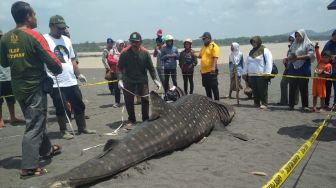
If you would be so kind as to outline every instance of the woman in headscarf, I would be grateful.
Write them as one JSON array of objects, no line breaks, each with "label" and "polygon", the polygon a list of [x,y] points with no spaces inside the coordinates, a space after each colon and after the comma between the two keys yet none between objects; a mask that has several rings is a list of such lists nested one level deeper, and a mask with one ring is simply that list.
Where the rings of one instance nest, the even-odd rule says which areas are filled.
[{"label": "woman in headscarf", "polygon": [[[289,78],[285,76],[283,76],[280,83],[281,94],[280,98],[280,102],[276,104],[280,105],[284,105],[287,106],[288,104],[288,92]],[[288,56],[290,47],[294,43],[295,39],[295,33],[292,33],[288,38],[289,45],[288,46],[287,56]],[[284,61],[283,63],[285,67],[283,74],[283,75],[287,75],[288,73],[288,62],[286,62]],[[295,105],[299,104],[298,103],[299,97],[299,91],[297,88],[295,96]]]},{"label": "woman in headscarf", "polygon": [[[232,98],[231,93],[232,95],[232,91],[236,91],[238,94],[236,95],[239,95],[239,90],[242,89],[241,82],[241,77],[243,70],[243,63],[244,65],[243,55],[239,48],[239,44],[235,42],[234,41],[231,45],[231,53],[229,57],[229,61],[230,77],[230,85],[229,98]],[[237,81],[238,83],[235,82]],[[238,89],[237,87],[238,85]]]},{"label": "woman in headscarf", "polygon": [[244,74],[248,74],[250,82],[251,82],[254,99],[254,105],[263,109],[267,109],[268,101],[268,84],[270,79],[268,76],[260,75],[256,74],[258,73],[267,74],[271,74],[272,68],[272,64],[273,60],[272,55],[269,49],[262,45],[261,37],[256,36],[251,38],[250,42],[253,47],[248,56],[246,60],[246,65],[244,68]]},{"label": "woman in headscarf", "polygon": [[[301,29],[295,32],[295,41],[292,45],[289,50],[288,56],[283,61],[288,63],[288,75],[295,76],[302,76],[311,77],[311,62],[313,62],[315,58],[314,51],[314,45],[309,39],[304,29]],[[306,112],[311,111],[308,107],[308,89],[309,79],[295,78],[289,78],[289,110],[293,110],[295,103],[295,91],[299,88],[301,96],[302,106],[302,110]]]}]

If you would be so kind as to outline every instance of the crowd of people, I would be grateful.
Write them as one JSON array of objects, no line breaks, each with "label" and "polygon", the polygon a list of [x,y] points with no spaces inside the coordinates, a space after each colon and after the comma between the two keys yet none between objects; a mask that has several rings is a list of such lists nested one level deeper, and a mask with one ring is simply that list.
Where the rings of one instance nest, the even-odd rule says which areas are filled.
[{"label": "crowd of people", "polygon": [[[10,96],[5,98],[10,114],[10,120],[11,124],[25,123],[26,127],[22,142],[22,151],[21,178],[43,175],[47,171],[39,166],[39,156],[50,157],[61,153],[61,146],[51,143],[46,133],[47,99],[47,93],[52,99],[62,138],[71,139],[75,136],[67,130],[67,124],[71,124],[71,116],[73,112],[78,129],[78,134],[94,134],[95,130],[88,129],[86,124],[85,107],[81,91],[78,84],[87,80],[78,67],[79,62],[74,51],[66,22],[62,16],[56,14],[50,18],[49,24],[50,32],[42,35],[33,30],[37,25],[34,9],[26,2],[18,1],[12,5],[11,12],[17,27],[4,34],[0,32],[1,40],[0,57],[0,96]],[[142,44],[142,35],[136,31],[129,35],[129,46],[121,39],[115,41],[111,38],[106,39],[106,47],[103,52],[102,61],[105,68],[105,79],[109,80],[108,87],[110,91],[115,97],[115,103],[113,107],[117,108],[121,106],[121,95],[123,94],[128,117],[126,124],[126,129],[132,129],[136,121],[134,105],[141,104],[142,116],[142,121],[149,120],[148,71],[154,83],[160,90],[162,86],[166,94],[170,87],[169,80],[171,76],[172,86],[177,86],[177,66],[182,70],[184,94],[193,94],[194,88],[193,75],[199,60],[202,84],[208,97],[219,101],[218,76],[218,70],[217,65],[220,52],[218,45],[213,40],[210,32],[204,32],[202,36],[203,46],[199,52],[192,49],[192,39],[186,38],[183,43],[184,48],[180,53],[174,45],[174,37],[170,34],[163,36],[163,32],[160,28],[157,33],[156,43],[153,56],[158,60],[155,69],[150,54]],[[330,107],[331,87],[336,91],[336,80],[313,79],[313,109],[309,108],[308,97],[309,79],[299,79],[294,76],[311,77],[311,65],[317,57],[317,63],[313,76],[321,78],[336,78],[336,30],[332,33],[331,38],[320,53],[318,44],[313,44],[309,39],[305,31],[301,29],[289,36],[289,47],[286,57],[282,60],[285,68],[280,86],[281,94],[279,105],[287,105],[291,111],[298,102],[300,92],[303,111],[319,112]],[[242,87],[241,80],[245,81],[246,87],[243,91],[254,101],[254,105],[261,109],[268,109],[268,91],[273,65],[273,59],[271,51],[263,45],[261,37],[255,36],[250,39],[251,49],[245,59],[239,48],[239,44],[234,41],[231,45],[231,53],[229,57],[230,83],[229,97],[232,98],[232,92],[236,90],[237,98]],[[17,100],[21,107],[25,120],[16,118],[14,105]],[[4,127],[2,112],[3,98],[0,99],[0,128]],[[336,102],[336,97],[334,93],[333,107]],[[317,98],[321,103],[317,109]]]}]

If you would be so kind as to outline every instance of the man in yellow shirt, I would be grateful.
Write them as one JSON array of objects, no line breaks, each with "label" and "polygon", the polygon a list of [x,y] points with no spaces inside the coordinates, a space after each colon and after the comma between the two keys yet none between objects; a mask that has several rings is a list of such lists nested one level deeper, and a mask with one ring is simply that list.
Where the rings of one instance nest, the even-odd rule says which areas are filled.
[{"label": "man in yellow shirt", "polygon": [[218,80],[217,78],[218,74],[217,63],[219,56],[219,48],[211,38],[211,34],[209,32],[205,32],[200,38],[202,38],[204,45],[201,50],[198,57],[199,58],[201,59],[201,67],[202,83],[203,87],[205,87],[207,97],[212,98],[212,93],[214,96],[214,100],[219,100]]}]

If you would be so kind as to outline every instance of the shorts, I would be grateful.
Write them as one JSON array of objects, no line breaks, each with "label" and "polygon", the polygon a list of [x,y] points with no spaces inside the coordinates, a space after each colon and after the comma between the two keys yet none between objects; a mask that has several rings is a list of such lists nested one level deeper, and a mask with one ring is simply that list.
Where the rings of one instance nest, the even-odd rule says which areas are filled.
[{"label": "shorts", "polygon": [[5,97],[5,99],[8,105],[9,104],[15,104],[15,98],[12,91],[11,81],[0,81],[0,104],[2,105],[3,101],[4,103],[4,98],[2,97]]}]

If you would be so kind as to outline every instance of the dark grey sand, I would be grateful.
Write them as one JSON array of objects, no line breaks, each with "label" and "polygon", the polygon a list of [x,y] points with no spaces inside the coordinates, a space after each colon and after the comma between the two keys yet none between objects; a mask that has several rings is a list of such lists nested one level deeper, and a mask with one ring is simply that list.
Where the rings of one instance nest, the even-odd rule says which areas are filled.
[{"label": "dark grey sand", "polygon": [[[237,115],[232,123],[225,129],[216,128],[203,143],[196,143],[185,149],[151,159],[137,165],[109,179],[95,183],[89,186],[100,188],[115,187],[122,188],[137,187],[141,188],[156,187],[170,188],[209,187],[260,187],[269,180],[274,173],[284,164],[311,135],[328,113],[303,113],[299,110],[301,105],[296,106],[296,111],[288,111],[286,107],[274,105],[279,101],[280,93],[279,85],[281,78],[274,78],[269,89],[269,110],[263,111],[253,106],[253,101],[249,100],[241,93],[241,105],[237,108],[235,99],[227,99],[221,98],[221,101],[234,105]],[[102,147],[89,150],[80,155],[82,149],[104,143],[109,139],[119,139],[126,135],[126,130],[121,130],[118,136],[80,135],[72,140],[65,140],[60,138],[52,104],[49,99],[48,132],[52,142],[59,144],[63,147],[62,153],[51,160],[43,163],[43,167],[49,169],[49,174],[44,176],[25,180],[19,179],[21,156],[21,143],[24,126],[12,126],[7,123],[7,127],[0,130],[0,187],[40,187],[42,181],[48,178],[67,171],[93,157],[101,152]],[[336,133],[335,120],[332,120],[317,139],[318,147],[314,150],[316,143],[285,183],[283,187],[296,187],[300,188],[313,187],[336,187]],[[95,129],[100,133],[111,133],[120,123],[122,115],[127,120],[127,112],[121,113],[121,108],[113,108],[114,97],[110,95],[106,85],[81,87],[86,105],[86,114],[90,116],[87,122],[89,128]],[[223,97],[228,94],[229,84],[228,74],[222,74],[228,71],[228,65],[220,65],[220,96]],[[104,76],[104,69],[82,69],[90,82],[102,81]],[[195,93],[204,95],[205,91],[201,85],[201,79],[197,69],[195,76]],[[233,137],[230,133],[239,133],[245,135],[250,140],[244,141]],[[268,176],[261,176],[251,175],[253,171],[265,172]],[[7,106],[3,105],[4,117],[8,118]],[[18,105],[16,106],[17,116],[23,117]],[[183,86],[182,78],[178,75],[178,85]],[[136,105],[136,113],[140,114],[140,108]],[[150,81],[151,89],[155,88],[152,81]],[[282,67],[278,62],[278,66],[282,71]],[[310,105],[312,105],[312,100],[310,96]],[[142,118],[138,116],[138,121]],[[77,128],[73,121],[76,130]]]}]

